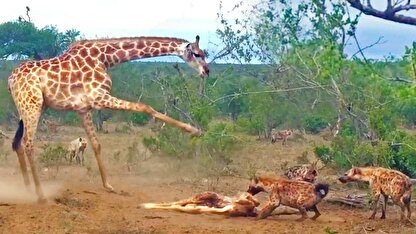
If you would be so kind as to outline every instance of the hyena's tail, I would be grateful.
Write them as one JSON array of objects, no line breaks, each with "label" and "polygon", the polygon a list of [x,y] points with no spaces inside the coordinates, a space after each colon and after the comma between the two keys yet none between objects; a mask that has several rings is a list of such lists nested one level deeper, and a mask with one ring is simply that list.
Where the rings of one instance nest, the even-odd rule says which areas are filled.
[{"label": "hyena's tail", "polygon": [[15,134],[15,136],[12,143],[12,148],[15,152],[17,150],[21,142],[22,136],[23,138],[24,129],[24,125],[23,120],[20,120],[18,128]]},{"label": "hyena's tail", "polygon": [[328,193],[329,189],[329,185],[327,184],[321,183],[319,183],[315,185],[315,192],[319,195],[321,199],[325,197]]}]

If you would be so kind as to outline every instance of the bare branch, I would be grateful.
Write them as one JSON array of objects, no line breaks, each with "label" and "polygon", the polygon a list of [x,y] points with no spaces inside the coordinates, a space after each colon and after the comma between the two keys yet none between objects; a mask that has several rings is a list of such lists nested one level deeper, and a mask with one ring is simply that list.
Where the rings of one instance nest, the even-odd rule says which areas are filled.
[{"label": "bare branch", "polygon": [[412,10],[416,10],[416,4],[410,4],[410,1],[403,5],[398,5],[402,2],[397,1],[393,6],[391,0],[387,0],[387,8],[383,11],[373,8],[370,2],[371,1],[367,1],[367,5],[363,5],[360,0],[347,0],[352,7],[364,13],[364,14],[373,16],[387,20],[399,23],[407,24],[412,25],[416,25],[416,17],[412,17],[400,14],[397,14],[398,12]]}]

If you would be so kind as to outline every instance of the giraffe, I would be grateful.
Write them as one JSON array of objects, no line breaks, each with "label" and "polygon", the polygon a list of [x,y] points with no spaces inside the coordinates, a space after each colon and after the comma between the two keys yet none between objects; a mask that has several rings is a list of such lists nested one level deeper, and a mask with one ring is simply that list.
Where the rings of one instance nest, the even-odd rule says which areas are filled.
[{"label": "giraffe", "polygon": [[190,42],[184,39],[165,37],[140,37],[88,40],[79,41],[71,44],[68,50],[61,55],[53,58],[37,61],[27,61],[16,68],[8,79],[8,88],[14,101],[20,116],[19,125],[12,143],[12,148],[17,154],[25,186],[29,189],[30,183],[27,168],[26,157],[31,170],[39,204],[46,201],[39,178],[34,156],[33,142],[40,116],[44,108],[52,108],[58,110],[67,110],[77,112],[81,118],[83,126],[92,146],[101,176],[103,187],[109,191],[114,191],[107,178],[106,170],[101,158],[101,146],[97,138],[93,125],[91,112],[95,109],[107,109],[126,110],[138,112],[142,112],[194,135],[202,134],[198,129],[188,124],[179,121],[157,111],[145,104],[131,102],[117,98],[111,95],[112,80],[107,72],[108,68],[120,63],[143,58],[173,55],[181,58],[198,72],[202,79],[209,75],[209,69],[205,59],[205,54],[199,47],[200,36],[196,36],[196,42]]}]

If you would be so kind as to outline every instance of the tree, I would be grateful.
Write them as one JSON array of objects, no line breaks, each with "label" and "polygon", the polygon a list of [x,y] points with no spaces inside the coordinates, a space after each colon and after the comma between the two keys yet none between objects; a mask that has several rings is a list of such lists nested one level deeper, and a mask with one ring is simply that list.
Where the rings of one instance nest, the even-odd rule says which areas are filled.
[{"label": "tree", "polygon": [[416,17],[412,17],[407,15],[399,14],[397,13],[407,11],[413,11],[414,13],[408,15],[413,15],[416,11],[416,4],[411,4],[411,0],[397,0],[391,1],[393,0],[387,0],[386,8],[384,11],[374,8],[372,4],[371,5],[371,0],[347,0],[353,8],[357,9],[363,13],[367,15],[375,16],[376,17],[395,22],[412,25],[416,25]]},{"label": "tree", "polygon": [[25,20],[21,20],[19,21],[12,21],[0,24],[0,59],[6,59],[10,58],[19,59],[36,59],[36,60],[54,57],[60,54],[67,49],[70,44],[79,38],[80,32],[73,29],[61,32],[54,26],[50,25],[40,29],[36,27],[33,23]]}]

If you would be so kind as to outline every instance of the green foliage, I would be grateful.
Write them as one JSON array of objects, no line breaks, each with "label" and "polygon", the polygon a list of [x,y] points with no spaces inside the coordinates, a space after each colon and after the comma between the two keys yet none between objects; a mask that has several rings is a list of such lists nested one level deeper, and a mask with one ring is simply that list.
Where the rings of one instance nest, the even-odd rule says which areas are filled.
[{"label": "green foliage", "polygon": [[79,38],[80,32],[74,29],[63,32],[59,32],[55,26],[46,26],[40,29],[35,26],[32,22],[22,21],[12,21],[0,24],[0,44],[2,45],[0,48],[0,58],[4,59],[8,58],[27,59],[41,59],[54,57],[60,54],[68,48],[69,44]]},{"label": "green foliage", "polygon": [[309,132],[313,134],[319,133],[321,129],[325,127],[327,124],[327,122],[323,120],[323,118],[319,116],[311,115],[307,115],[303,120],[303,126],[307,132]]},{"label": "green foliage", "polygon": [[130,114],[130,121],[134,124],[141,126],[145,125],[149,121],[150,117],[149,115],[143,113],[135,112]]},{"label": "green foliage", "polygon": [[40,155],[38,159],[42,166],[47,167],[58,166],[63,163],[68,153],[66,149],[62,146],[61,145],[55,146],[50,145],[46,145],[43,147],[43,151]]}]

